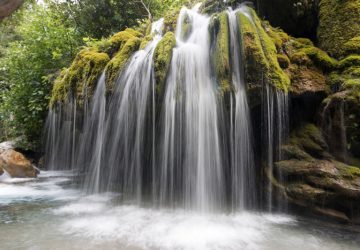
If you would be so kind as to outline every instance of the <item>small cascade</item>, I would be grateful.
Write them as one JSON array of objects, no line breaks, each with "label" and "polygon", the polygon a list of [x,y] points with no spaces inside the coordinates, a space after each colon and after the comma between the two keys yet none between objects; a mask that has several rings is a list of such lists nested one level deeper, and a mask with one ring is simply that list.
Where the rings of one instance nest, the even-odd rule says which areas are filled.
[{"label": "small cascade", "polygon": [[[220,153],[218,114],[218,107],[216,93],[216,84],[210,77],[209,39],[208,30],[210,18],[197,13],[198,6],[191,10],[183,8],[180,13],[176,32],[177,46],[174,50],[164,100],[162,126],[161,148],[160,171],[159,198],[161,203],[172,202],[178,190],[182,196],[181,200],[185,207],[204,211],[213,210],[220,207],[223,203],[225,194],[222,161]],[[186,40],[182,38],[181,24],[187,15],[191,21],[191,33]]]},{"label": "small cascade", "polygon": [[47,152],[45,155],[45,165],[51,170],[58,170],[71,169],[75,164],[76,140],[76,129],[77,111],[77,107],[75,99],[71,94],[66,102],[58,105],[53,109],[50,110],[47,119],[45,127],[45,145]]},{"label": "small cascade", "polygon": [[[272,183],[274,172],[274,163],[283,159],[281,147],[287,140],[289,132],[289,128],[288,109],[289,111],[288,94],[278,90],[266,83],[264,83],[262,107],[262,127],[263,153],[263,159],[266,165],[267,185],[267,206],[269,211],[273,211],[275,207],[279,209],[284,208],[284,204],[278,199],[278,196],[273,188],[274,183]],[[279,181],[283,181],[282,173],[278,172],[277,175]]]},{"label": "small cascade", "polygon": [[329,101],[325,106],[321,114],[322,118],[321,124],[324,135],[329,147],[330,152],[340,161],[344,162],[348,162],[347,149],[347,141],[345,121],[344,112],[345,105],[343,101],[334,100],[336,101]]},{"label": "small cascade", "polygon": [[105,115],[106,109],[106,99],[105,94],[106,90],[105,85],[105,73],[104,71],[98,81],[96,89],[94,95],[93,95],[89,114],[86,118],[84,125],[82,139],[80,143],[80,149],[78,153],[78,159],[77,166],[87,166],[90,171],[87,175],[85,182],[85,186],[88,192],[92,193],[96,193],[100,191],[100,178],[101,156],[103,147]]},{"label": "small cascade", "polygon": [[228,10],[230,37],[230,51],[232,67],[232,84],[235,89],[235,96],[231,102],[231,115],[233,116],[231,120],[231,161],[232,193],[232,206],[235,208],[253,207],[255,200],[255,193],[256,189],[255,184],[254,161],[250,119],[250,113],[247,101],[245,81],[244,78],[244,65],[242,64],[243,58],[241,54],[241,50],[239,41],[241,37],[236,13],[240,10]]}]

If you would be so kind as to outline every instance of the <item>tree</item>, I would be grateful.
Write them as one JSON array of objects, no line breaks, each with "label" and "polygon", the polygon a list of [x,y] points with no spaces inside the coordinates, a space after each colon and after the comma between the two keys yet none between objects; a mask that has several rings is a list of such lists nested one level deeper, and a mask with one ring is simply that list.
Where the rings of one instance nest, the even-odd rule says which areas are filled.
[{"label": "tree", "polygon": [[7,137],[13,138],[19,136],[24,136],[23,141],[38,147],[41,137],[42,129],[47,112],[49,96],[52,85],[49,80],[49,75],[56,73],[60,69],[68,65],[74,57],[79,47],[81,39],[76,32],[75,29],[53,15],[52,11],[44,6],[35,4],[25,10],[26,19],[14,28],[14,35],[19,37],[7,45],[0,60],[0,75],[2,75],[0,82],[2,87],[0,109],[0,114],[4,128]]}]

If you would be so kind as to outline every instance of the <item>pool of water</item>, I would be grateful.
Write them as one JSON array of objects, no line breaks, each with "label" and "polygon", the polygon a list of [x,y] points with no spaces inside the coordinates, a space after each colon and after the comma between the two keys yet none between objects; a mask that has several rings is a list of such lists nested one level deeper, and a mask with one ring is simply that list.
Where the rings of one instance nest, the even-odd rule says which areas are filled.
[{"label": "pool of water", "polygon": [[118,194],[107,194],[86,196],[70,184],[72,172],[42,172],[38,179],[11,179],[4,176],[0,177],[0,249],[162,249],[277,249],[305,250],[332,249],[360,249],[360,228],[351,226],[339,225],[281,214],[252,213],[248,212],[229,214],[202,214],[181,210],[154,209],[141,207],[129,204],[120,204],[116,202]]}]

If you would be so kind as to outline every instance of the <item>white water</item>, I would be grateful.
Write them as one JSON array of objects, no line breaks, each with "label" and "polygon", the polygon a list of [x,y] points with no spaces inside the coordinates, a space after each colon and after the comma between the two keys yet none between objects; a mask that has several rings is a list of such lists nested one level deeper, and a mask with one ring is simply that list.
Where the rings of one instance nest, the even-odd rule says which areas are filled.
[{"label": "white water", "polygon": [[[216,84],[210,77],[210,60],[209,56],[210,44],[208,33],[208,29],[210,18],[202,15],[197,12],[199,5],[192,10],[182,9],[179,16],[176,33],[177,45],[174,49],[164,100],[164,109],[162,125],[161,154],[161,162],[159,190],[161,202],[168,201],[173,204],[173,199],[177,192],[182,193],[180,199],[185,207],[204,211],[217,209],[223,204],[225,192],[223,171],[221,162],[218,119],[218,106],[216,94]],[[187,15],[191,21],[191,33],[187,39],[183,41],[181,24]]]},{"label": "white water", "polygon": [[310,221],[281,214],[238,213],[228,214],[220,213],[208,214],[179,210],[155,209],[117,203],[117,195],[113,194],[85,196],[68,185],[73,173],[69,172],[42,172],[37,180],[30,180],[20,183],[6,183],[0,182],[0,235],[1,249],[37,249],[41,250],[50,249],[149,249],[220,249],[225,250],[229,249],[284,250],[290,249],[297,250],[326,250],[359,249],[359,228],[341,226],[337,227],[314,220]]},{"label": "white water", "polygon": [[232,60],[232,79],[235,90],[235,98],[231,102],[231,114],[233,115],[231,123],[231,135],[232,141],[231,146],[232,156],[231,160],[232,172],[232,207],[240,209],[248,208],[254,206],[256,189],[255,182],[255,168],[253,150],[250,113],[247,101],[243,58],[241,54],[240,39],[240,35],[237,16],[237,12],[243,10],[229,10],[228,13],[229,18],[230,40],[230,53]]}]

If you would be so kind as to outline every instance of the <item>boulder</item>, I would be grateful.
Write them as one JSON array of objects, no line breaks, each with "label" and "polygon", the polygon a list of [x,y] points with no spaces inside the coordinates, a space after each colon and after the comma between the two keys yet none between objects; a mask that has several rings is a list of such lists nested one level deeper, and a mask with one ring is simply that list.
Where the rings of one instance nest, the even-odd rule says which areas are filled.
[{"label": "boulder", "polygon": [[12,178],[33,178],[37,177],[38,171],[24,155],[12,149],[11,149],[4,151],[0,156],[0,169],[2,169],[6,171]]}]

